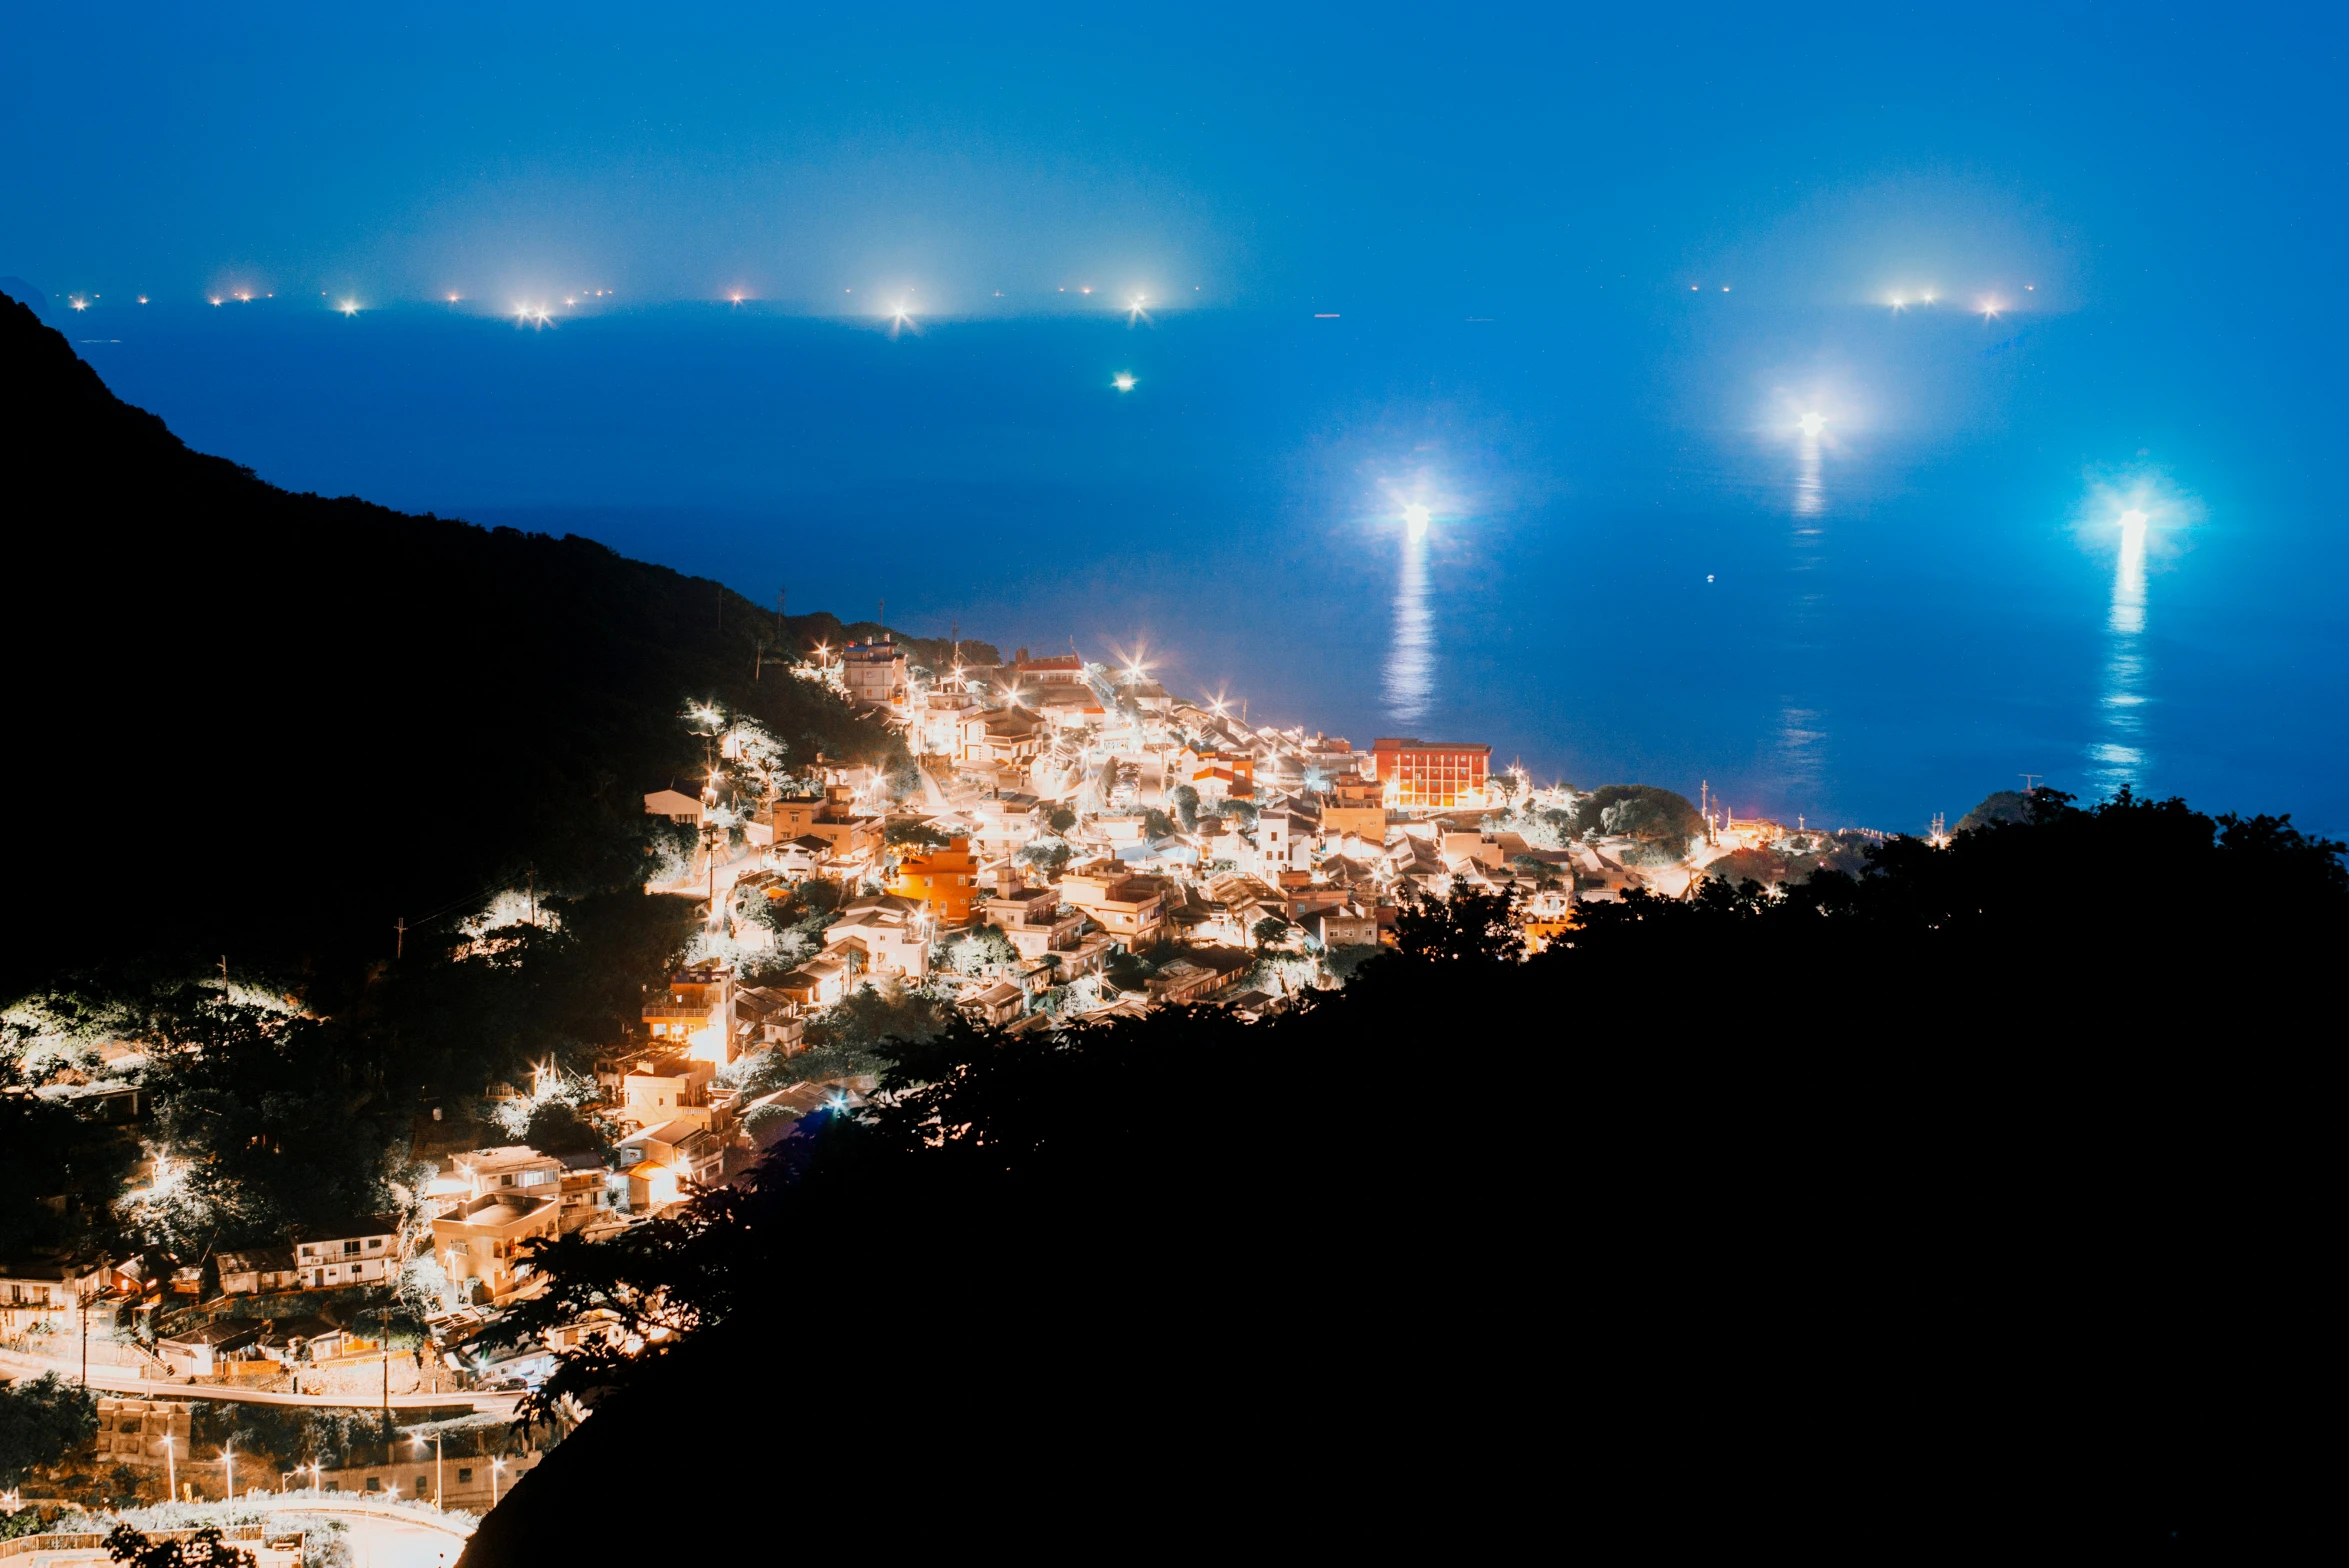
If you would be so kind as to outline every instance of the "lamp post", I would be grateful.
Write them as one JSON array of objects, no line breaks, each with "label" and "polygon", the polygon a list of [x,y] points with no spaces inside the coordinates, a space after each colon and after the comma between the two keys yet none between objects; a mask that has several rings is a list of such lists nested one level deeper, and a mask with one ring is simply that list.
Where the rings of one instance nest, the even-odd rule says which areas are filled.
[{"label": "lamp post", "polygon": [[499,1495],[499,1482],[506,1464],[502,1458],[493,1459],[492,1470],[493,1502],[493,1509],[497,1506]]},{"label": "lamp post", "polygon": [[164,1417],[167,1427],[167,1432],[163,1439],[167,1457],[167,1484],[172,1500],[178,1500],[178,1490],[176,1480],[175,1438],[168,1432],[170,1417],[168,1413]]},{"label": "lamp post", "polygon": [[233,1462],[234,1456],[232,1448],[224,1446],[221,1455],[221,1460],[224,1470],[224,1498],[232,1502],[234,1498],[233,1472]]},{"label": "lamp post", "polygon": [[315,1459],[309,1468],[312,1476],[311,1489],[315,1495],[321,1492],[322,1486],[322,1465]]}]

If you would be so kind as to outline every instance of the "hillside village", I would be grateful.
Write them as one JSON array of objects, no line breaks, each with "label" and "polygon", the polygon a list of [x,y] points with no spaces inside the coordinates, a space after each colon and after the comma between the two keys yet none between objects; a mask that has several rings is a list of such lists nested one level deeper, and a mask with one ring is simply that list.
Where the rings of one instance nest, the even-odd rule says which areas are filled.
[{"label": "hillside village", "polygon": [[[931,1028],[950,1015],[1013,1033],[1069,1029],[1171,1006],[1210,1006],[1253,1020],[1336,986],[1393,939],[1400,910],[1466,890],[1506,896],[1536,950],[1573,926],[1578,906],[1640,889],[1677,897],[1709,866],[1831,858],[1840,842],[1642,787],[1539,788],[1480,743],[1381,736],[1366,747],[1297,727],[1252,726],[1221,703],[1177,699],[1136,662],[1113,668],[1073,652],[931,668],[887,634],[805,653],[787,672],[902,739],[903,755],[873,763],[797,756],[749,716],[695,702],[681,716],[704,765],[642,795],[654,855],[645,891],[693,902],[695,927],[681,963],[647,981],[636,1025],[580,1072],[549,1062],[475,1106],[435,1104],[414,1120],[399,1208],[291,1226],[272,1243],[117,1256],[42,1249],[0,1259],[0,1370],[14,1377],[97,1365],[122,1393],[102,1415],[105,1462],[143,1475],[187,1452],[186,1414],[143,1394],[229,1387],[354,1404],[527,1391],[561,1350],[611,1332],[593,1318],[517,1335],[507,1317],[535,1293],[533,1248],[567,1235],[606,1240],[745,1174],[808,1119],[852,1108],[874,1088],[873,1059],[840,1045],[851,1013],[874,1035]],[[98,1063],[13,1092],[68,1106],[138,1145],[125,1203],[167,1193],[179,1153],[143,1131],[142,1043],[108,1041]],[[516,889],[466,925],[449,958],[495,960],[562,918]],[[363,1491],[399,1481],[386,1461],[310,1479]],[[535,1145],[549,1111],[572,1136]]]}]

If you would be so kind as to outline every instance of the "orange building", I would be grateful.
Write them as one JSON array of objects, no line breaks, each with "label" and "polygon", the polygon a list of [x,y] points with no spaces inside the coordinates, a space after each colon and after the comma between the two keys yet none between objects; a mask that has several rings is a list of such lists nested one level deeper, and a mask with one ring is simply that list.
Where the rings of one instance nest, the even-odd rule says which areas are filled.
[{"label": "orange building", "polygon": [[945,849],[907,857],[900,864],[898,879],[888,890],[901,897],[924,903],[943,926],[959,926],[967,921],[973,902],[981,894],[977,885],[978,859],[969,850],[969,839],[954,836]]},{"label": "orange building", "polygon": [[1411,738],[1380,738],[1373,743],[1374,777],[1395,787],[1394,804],[1404,809],[1448,809],[1479,802],[1486,783],[1490,745],[1465,743],[1433,743]]}]

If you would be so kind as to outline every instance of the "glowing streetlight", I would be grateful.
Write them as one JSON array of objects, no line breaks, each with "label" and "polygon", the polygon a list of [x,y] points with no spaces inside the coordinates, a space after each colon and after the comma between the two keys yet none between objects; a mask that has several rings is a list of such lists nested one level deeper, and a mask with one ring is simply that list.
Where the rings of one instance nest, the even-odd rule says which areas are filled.
[{"label": "glowing streetlight", "polygon": [[1121,392],[1127,392],[1132,390],[1136,384],[1136,379],[1130,372],[1120,372],[1113,379],[1113,385]]},{"label": "glowing streetlight", "polygon": [[338,309],[348,317],[354,316],[358,313],[360,308],[357,302],[351,299],[346,299],[339,304]]},{"label": "glowing streetlight", "polygon": [[167,1432],[163,1439],[167,1461],[167,1485],[172,1499],[177,1500],[175,1437]]},{"label": "glowing streetlight", "polygon": [[224,1497],[230,1500],[234,1499],[233,1473],[233,1448],[224,1447],[221,1456],[224,1472]]},{"label": "glowing streetlight", "polygon": [[1402,516],[1408,527],[1410,535],[1414,540],[1423,537],[1432,519],[1431,510],[1425,504],[1414,502],[1403,507]]},{"label": "glowing streetlight", "polygon": [[1824,416],[1814,411],[1805,413],[1798,422],[1804,436],[1814,439],[1823,433],[1826,423]]},{"label": "glowing streetlight", "polygon": [[2140,509],[2131,508],[2123,512],[2118,520],[2124,532],[2142,532],[2149,522],[2148,514]]},{"label": "glowing streetlight", "polygon": [[[445,1494],[442,1446],[442,1434],[436,1430],[433,1436],[435,1460],[434,1487],[434,1501],[436,1507],[443,1506]],[[415,1451],[420,1459],[424,1444],[424,1437],[419,1433],[414,1440]]]},{"label": "glowing streetlight", "polygon": [[499,1482],[506,1464],[502,1458],[494,1459],[492,1465],[493,1503],[493,1509],[497,1504],[499,1496]]},{"label": "glowing streetlight", "polygon": [[2001,313],[2002,308],[2000,302],[1994,299],[1987,299],[1982,301],[1979,309],[1984,318],[1986,323],[1997,318]]}]

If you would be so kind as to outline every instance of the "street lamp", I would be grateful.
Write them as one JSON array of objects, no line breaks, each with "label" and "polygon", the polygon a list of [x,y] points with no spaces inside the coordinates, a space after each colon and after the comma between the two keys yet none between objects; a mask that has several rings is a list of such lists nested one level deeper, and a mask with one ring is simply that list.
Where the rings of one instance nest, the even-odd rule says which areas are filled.
[{"label": "street lamp", "polygon": [[[176,1482],[175,1439],[167,1430],[163,1440],[166,1449],[167,1467],[167,1483],[172,1500],[178,1500],[178,1490]],[[168,1427],[170,1418],[167,1414],[165,1418]]]},{"label": "street lamp", "polygon": [[224,1497],[232,1502],[234,1497],[233,1474],[233,1462],[234,1456],[232,1448],[224,1446],[220,1457],[224,1468]]},{"label": "street lamp", "polygon": [[499,1495],[499,1481],[506,1464],[501,1457],[492,1461],[493,1509],[497,1506]]}]

